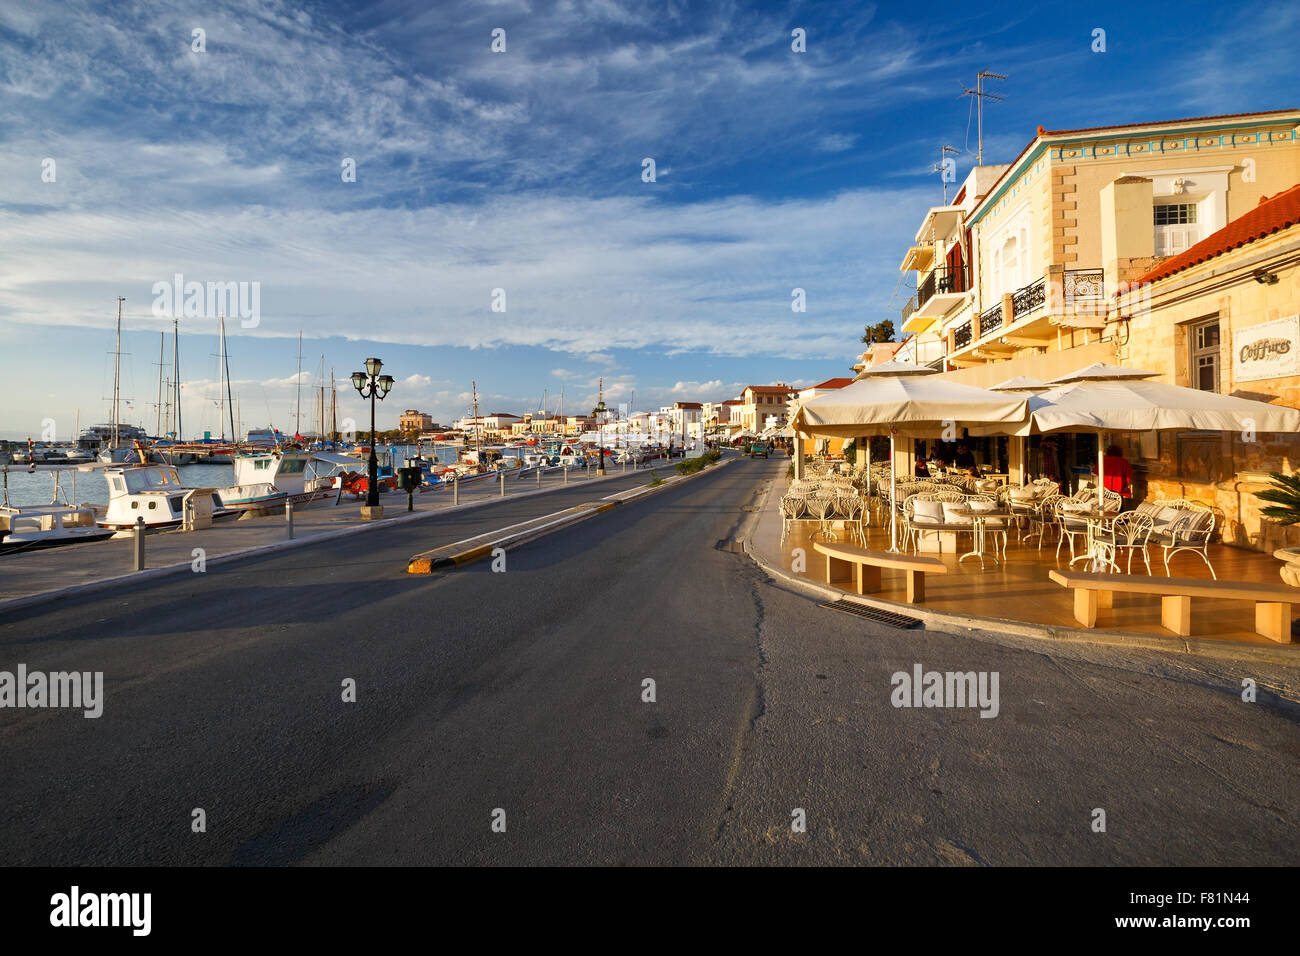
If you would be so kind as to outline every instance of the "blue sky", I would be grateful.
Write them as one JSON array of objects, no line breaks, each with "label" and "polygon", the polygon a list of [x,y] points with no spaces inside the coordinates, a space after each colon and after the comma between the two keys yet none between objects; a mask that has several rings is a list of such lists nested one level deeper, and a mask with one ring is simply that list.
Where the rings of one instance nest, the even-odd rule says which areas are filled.
[{"label": "blue sky", "polygon": [[[960,147],[959,179],[974,161],[975,133],[961,89],[981,68],[1009,74],[985,119],[985,161],[1010,162],[1040,125],[1056,129],[1296,106],[1295,4],[993,4],[924,8],[918,4],[565,2],[180,3],[150,2],[32,4],[0,0],[0,342],[7,384],[0,406],[0,435],[18,438],[54,418],[60,436],[107,415],[116,296],[126,296],[123,392],[133,403],[125,417],[153,427],[159,330],[172,324],[153,315],[154,284],[182,273],[188,281],[259,283],[259,324],[228,327],[231,370],[245,425],[292,427],[299,330],[304,335],[302,383],[313,385],[321,360],[342,379],[374,353],[399,382],[380,415],[381,427],[412,406],[445,420],[464,413],[474,379],[490,411],[526,411],[564,390],[567,410],[589,408],[603,376],[607,400],[639,406],[730,397],[748,382],[811,382],[848,372],[864,326],[899,313],[898,263],[925,208],[943,197],[931,167],[943,142]],[[187,430],[215,426],[216,322],[209,317],[181,319]],[[363,405],[350,388],[340,391],[340,414],[361,417]],[[790,311],[792,288],[806,289],[807,312]],[[807,53],[791,51],[792,29],[806,30]],[[1106,29],[1107,52],[1092,53],[1092,30]],[[655,159],[657,182],[642,182],[643,158]],[[505,29],[506,52],[491,52],[493,29]],[[506,312],[491,311],[493,289],[504,289]],[[356,182],[341,178],[345,158],[356,160]],[[205,52],[192,50],[194,29],[204,30]],[[54,182],[42,180],[43,160],[54,159]]]}]

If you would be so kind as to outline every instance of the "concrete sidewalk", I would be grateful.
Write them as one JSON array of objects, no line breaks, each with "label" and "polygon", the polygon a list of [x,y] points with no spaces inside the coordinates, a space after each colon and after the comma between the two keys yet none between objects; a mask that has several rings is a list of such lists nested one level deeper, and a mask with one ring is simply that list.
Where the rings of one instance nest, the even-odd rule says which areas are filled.
[{"label": "concrete sidewalk", "polygon": [[360,518],[361,501],[327,499],[294,513],[294,539],[288,540],[284,514],[219,522],[202,531],[147,534],[145,572],[133,571],[133,541],[128,537],[0,556],[0,610],[19,607],[94,588],[125,578],[132,583],[190,567],[200,560],[209,565],[423,519],[466,509],[489,507],[494,503],[581,487],[604,488],[614,481],[651,481],[656,474],[664,478],[674,470],[662,461],[658,468],[624,469],[610,465],[606,477],[584,476],[595,470],[581,469],[569,473],[567,484],[560,470],[543,472],[540,488],[535,473],[522,477],[507,473],[505,498],[500,495],[500,481],[494,478],[462,484],[458,504],[454,506],[451,488],[429,490],[415,496],[413,512],[407,512],[407,496],[403,493],[380,495],[386,516],[379,521],[363,522]]},{"label": "concrete sidewalk", "polygon": [[1300,659],[1300,644],[1250,644],[1206,638],[1150,635],[1103,629],[1086,629],[1065,625],[1048,625],[954,613],[855,593],[824,583],[824,560],[817,554],[806,555],[807,573],[792,572],[790,550],[796,539],[781,542],[780,500],[790,482],[782,475],[771,480],[759,495],[755,513],[745,533],[744,551],[774,579],[824,602],[844,599],[919,619],[925,627],[952,633],[977,633],[981,638],[1018,646],[1032,646],[1031,642],[1051,641],[1101,645],[1116,645],[1177,654],[1192,654],[1228,660],[1283,664],[1293,668]]}]

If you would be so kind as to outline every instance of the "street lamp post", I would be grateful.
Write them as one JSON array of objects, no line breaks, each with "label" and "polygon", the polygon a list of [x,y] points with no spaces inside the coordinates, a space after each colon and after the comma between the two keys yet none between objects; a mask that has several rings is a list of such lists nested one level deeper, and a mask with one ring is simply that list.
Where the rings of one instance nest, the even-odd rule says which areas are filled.
[{"label": "street lamp post", "polygon": [[384,399],[395,383],[391,375],[378,375],[384,365],[379,358],[367,358],[365,362],[365,371],[354,372],[351,377],[352,383],[362,398],[370,398],[371,405],[370,452],[368,462],[368,485],[366,505],[362,508],[362,518],[368,520],[382,518],[383,510],[379,504],[378,491],[375,418],[376,412],[376,399],[380,400]]},{"label": "street lamp post", "polygon": [[606,472],[604,458],[603,433],[604,418],[606,410],[606,406],[603,400],[603,377],[600,382],[600,391],[598,395],[598,404],[592,412],[598,417],[598,462],[595,475],[604,476]]}]

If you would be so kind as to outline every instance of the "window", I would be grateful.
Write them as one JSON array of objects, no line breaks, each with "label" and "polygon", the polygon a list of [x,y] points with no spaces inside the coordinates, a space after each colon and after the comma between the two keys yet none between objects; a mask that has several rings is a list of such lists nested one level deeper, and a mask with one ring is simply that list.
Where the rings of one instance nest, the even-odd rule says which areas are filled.
[{"label": "window", "polygon": [[1219,370],[1220,334],[1219,321],[1217,317],[1193,324],[1189,331],[1189,374],[1191,387],[1202,390],[1215,392],[1219,391]]},{"label": "window", "polygon": [[1155,255],[1160,256],[1172,256],[1181,253],[1200,240],[1201,236],[1198,211],[1198,206],[1194,203],[1169,203],[1153,205],[1153,214],[1155,233]]},{"label": "window", "polygon": [[1158,204],[1154,206],[1154,222],[1156,226],[1183,224],[1193,224],[1197,222],[1197,205],[1190,203],[1182,204]]}]

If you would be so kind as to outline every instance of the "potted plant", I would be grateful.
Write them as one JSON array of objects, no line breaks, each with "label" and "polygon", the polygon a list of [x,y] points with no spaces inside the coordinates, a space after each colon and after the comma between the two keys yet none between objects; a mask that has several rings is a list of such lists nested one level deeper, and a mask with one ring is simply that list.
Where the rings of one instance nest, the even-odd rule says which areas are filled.
[{"label": "potted plant", "polygon": [[[1262,501],[1269,502],[1270,506],[1261,508],[1261,515],[1283,525],[1300,524],[1300,474],[1286,475],[1279,472],[1270,472],[1272,487],[1255,495]],[[1273,556],[1284,562],[1279,573],[1285,582],[1294,587],[1300,587],[1300,546],[1277,549]]]}]

